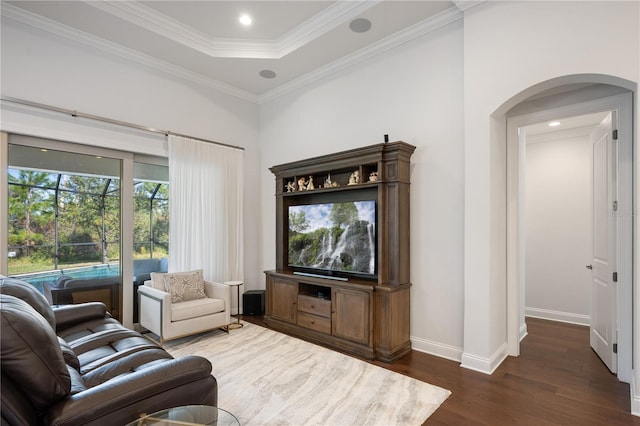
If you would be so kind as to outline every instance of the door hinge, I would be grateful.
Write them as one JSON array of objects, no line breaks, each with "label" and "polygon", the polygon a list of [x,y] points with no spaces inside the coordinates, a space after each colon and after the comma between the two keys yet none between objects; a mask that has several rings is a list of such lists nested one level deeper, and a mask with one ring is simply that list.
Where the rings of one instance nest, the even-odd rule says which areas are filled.
[{"label": "door hinge", "polygon": [[619,344],[615,343],[613,345],[613,353],[616,353],[617,355],[618,351],[618,345]]},{"label": "door hinge", "polygon": [[618,130],[616,129],[614,130],[613,130],[612,134],[612,138],[613,140],[617,140],[618,138]]},{"label": "door hinge", "polygon": [[618,282],[618,274],[617,272],[613,272],[613,282]]},{"label": "door hinge", "polygon": [[618,203],[617,201],[613,201],[612,207],[613,211],[617,211],[618,209]]}]

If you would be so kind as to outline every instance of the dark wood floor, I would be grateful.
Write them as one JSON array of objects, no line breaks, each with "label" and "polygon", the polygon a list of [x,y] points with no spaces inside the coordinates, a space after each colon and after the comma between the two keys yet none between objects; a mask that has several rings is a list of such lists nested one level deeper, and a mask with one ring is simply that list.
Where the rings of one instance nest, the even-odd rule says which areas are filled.
[{"label": "dark wood floor", "polygon": [[[527,318],[528,336],[521,342],[521,357],[510,357],[490,376],[460,367],[459,363],[415,351],[393,363],[373,362],[377,365],[450,390],[452,394],[427,421],[424,425],[536,425],[640,425],[640,417],[630,415],[629,385],[618,381],[605,367],[589,346],[589,331],[587,327]],[[262,317],[243,317],[247,321],[262,325]]]}]

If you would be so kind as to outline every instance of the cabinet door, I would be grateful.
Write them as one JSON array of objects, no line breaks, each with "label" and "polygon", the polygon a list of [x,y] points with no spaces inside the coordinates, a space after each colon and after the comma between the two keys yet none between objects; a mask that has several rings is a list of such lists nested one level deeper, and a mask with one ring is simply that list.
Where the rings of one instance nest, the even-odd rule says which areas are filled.
[{"label": "cabinet door", "polygon": [[297,309],[296,305],[297,299],[297,282],[278,280],[273,280],[271,283],[271,293],[272,297],[271,304],[272,311],[271,313],[274,318],[293,323],[296,323],[296,313]]},{"label": "cabinet door", "polygon": [[332,296],[333,309],[332,314],[332,334],[337,337],[364,344],[369,344],[371,332],[370,325],[371,298],[369,293],[343,289],[334,288]]}]

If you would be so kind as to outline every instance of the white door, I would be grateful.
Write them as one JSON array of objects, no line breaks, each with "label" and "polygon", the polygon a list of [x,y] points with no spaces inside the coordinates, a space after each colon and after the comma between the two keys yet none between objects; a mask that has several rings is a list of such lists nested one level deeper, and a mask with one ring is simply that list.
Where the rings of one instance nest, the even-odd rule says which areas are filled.
[{"label": "white door", "polygon": [[617,342],[616,328],[616,287],[613,276],[616,265],[616,217],[614,203],[616,199],[617,188],[616,169],[617,159],[616,144],[612,136],[612,122],[614,122],[614,112],[610,112],[607,116],[591,135],[591,141],[593,145],[593,188],[592,223],[592,257],[591,264],[587,267],[591,269],[591,310],[590,345],[602,360],[613,373],[617,373],[617,356],[614,352],[614,346]]}]

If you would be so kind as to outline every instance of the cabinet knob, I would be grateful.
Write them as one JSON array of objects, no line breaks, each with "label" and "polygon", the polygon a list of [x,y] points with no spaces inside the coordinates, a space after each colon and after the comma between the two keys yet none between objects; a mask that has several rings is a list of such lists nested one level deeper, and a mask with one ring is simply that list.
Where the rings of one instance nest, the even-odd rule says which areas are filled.
[{"label": "cabinet knob", "polygon": [[311,305],[311,308],[314,309],[315,307],[315,305]]}]

